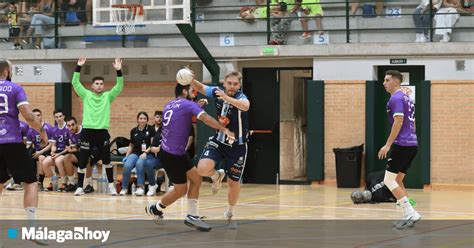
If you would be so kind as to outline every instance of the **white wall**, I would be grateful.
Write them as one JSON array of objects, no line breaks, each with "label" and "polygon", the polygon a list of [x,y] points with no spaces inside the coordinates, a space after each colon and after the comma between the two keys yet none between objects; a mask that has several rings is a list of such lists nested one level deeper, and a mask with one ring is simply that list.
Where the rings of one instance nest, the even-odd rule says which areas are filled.
[{"label": "white wall", "polygon": [[[376,79],[375,66],[390,65],[390,58],[376,59],[327,59],[326,60],[318,59],[313,59],[313,80],[372,80]],[[403,64],[402,66],[409,65],[425,65],[425,80],[474,80],[474,59],[470,58],[423,58],[419,59],[411,58],[407,58],[407,64]],[[455,60],[465,60],[465,71],[456,71]],[[391,57],[394,58],[404,58],[402,57]]]}]

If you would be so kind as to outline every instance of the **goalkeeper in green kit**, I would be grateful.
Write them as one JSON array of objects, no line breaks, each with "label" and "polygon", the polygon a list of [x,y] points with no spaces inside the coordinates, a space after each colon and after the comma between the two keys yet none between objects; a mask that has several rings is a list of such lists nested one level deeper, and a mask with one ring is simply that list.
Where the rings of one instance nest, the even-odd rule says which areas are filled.
[{"label": "goalkeeper in green kit", "polygon": [[124,86],[124,81],[121,69],[122,67],[122,59],[116,58],[113,65],[117,73],[116,84],[110,91],[104,91],[104,77],[94,77],[92,80],[92,91],[86,89],[80,82],[80,71],[82,67],[86,62],[86,58],[82,57],[78,60],[76,69],[73,75],[72,84],[75,91],[83,102],[83,120],[82,125],[83,127],[80,138],[80,144],[78,168],[78,187],[75,193],[76,196],[83,195],[84,175],[89,159],[93,156],[93,163],[102,160],[103,167],[105,165],[108,182],[108,190],[111,195],[117,195],[114,183],[113,174],[113,166],[110,159],[110,136],[108,132],[110,124],[110,108],[111,104],[122,91]]}]

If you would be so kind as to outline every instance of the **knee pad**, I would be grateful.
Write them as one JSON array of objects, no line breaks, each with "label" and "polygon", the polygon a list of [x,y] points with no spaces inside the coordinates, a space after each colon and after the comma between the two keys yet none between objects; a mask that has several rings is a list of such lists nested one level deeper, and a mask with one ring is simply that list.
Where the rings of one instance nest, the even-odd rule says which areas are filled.
[{"label": "knee pad", "polygon": [[115,167],[114,166],[114,165],[110,163],[108,164],[102,165],[105,166],[106,169],[111,168]]},{"label": "knee pad", "polygon": [[399,187],[398,183],[396,181],[397,174],[394,173],[389,171],[385,171],[384,181],[383,181],[386,186],[387,186],[390,191],[392,191],[396,188]]}]

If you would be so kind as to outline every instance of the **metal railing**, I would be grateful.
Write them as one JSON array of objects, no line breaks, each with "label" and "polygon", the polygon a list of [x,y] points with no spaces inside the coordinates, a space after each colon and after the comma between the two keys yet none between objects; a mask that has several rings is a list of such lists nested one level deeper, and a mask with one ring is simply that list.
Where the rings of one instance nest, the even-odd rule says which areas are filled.
[{"label": "metal railing", "polygon": [[[271,21],[277,19],[282,20],[291,18],[291,22],[300,21],[301,17],[293,15],[282,17],[276,17],[271,15],[272,10],[277,6],[268,2],[263,5],[219,5],[203,6],[197,5],[195,0],[192,0],[192,25],[201,37],[225,33],[232,33],[238,35],[257,35],[266,36],[266,44],[270,44],[272,32],[275,33],[272,29]],[[323,15],[322,22],[334,25],[323,25],[322,30],[312,29],[297,29],[286,30],[285,33],[292,35],[296,33],[322,31],[334,34],[343,34],[345,43],[351,43],[358,35],[396,31],[400,33],[412,33],[416,28],[412,22],[410,26],[376,26],[377,22],[383,24],[387,22],[380,18],[370,19],[364,14],[356,14],[350,13],[350,7],[355,1],[344,0],[336,1],[332,2],[323,2],[319,3],[323,10],[328,9],[332,12],[336,12],[338,14],[327,15]],[[54,24],[42,26],[50,30],[49,34],[38,37],[44,39],[54,39],[54,47],[59,48],[62,40],[67,40],[81,42],[84,37],[116,37],[119,35],[113,34],[107,34],[87,33],[87,28],[85,33],[81,33],[69,35],[61,35],[60,30],[69,28],[64,21],[64,15],[70,10],[61,10],[59,0],[55,0],[55,9],[53,12]],[[242,19],[234,17],[239,14],[242,7],[266,8],[266,16],[262,17],[254,18],[256,23],[261,22],[265,22],[265,29],[252,29],[257,25],[249,24],[245,24],[246,30],[233,29],[233,24],[237,22],[241,25]],[[179,34],[179,31],[174,32],[157,34],[144,29],[140,32],[130,35],[134,37],[145,36],[148,38],[156,38]],[[433,25],[433,18],[435,14],[432,7],[432,0],[430,0],[429,7],[429,12],[420,15],[427,16],[431,19],[429,27],[430,33],[429,41],[433,41],[433,36],[436,29]],[[379,13],[376,15],[383,18],[390,17],[397,17],[395,18],[389,18],[393,24],[407,16],[412,16],[412,13],[403,13],[393,14]],[[453,27],[453,32],[461,30],[474,31],[474,25],[466,25],[468,26]],[[205,30],[205,26],[210,23],[217,23],[221,24],[217,30]],[[372,20],[371,27],[362,27],[356,24],[363,22],[362,19],[366,20],[365,22]],[[404,2],[404,6],[409,6],[410,12],[415,9],[417,4]],[[126,47],[128,37],[123,35],[120,39],[123,47]],[[6,30],[10,26],[5,22],[0,22],[0,30]],[[35,13],[18,13],[19,16],[31,16],[42,13],[40,11]],[[474,15],[463,15],[461,18],[469,18],[469,22],[474,23]],[[34,37],[23,34],[18,37],[21,40],[27,40]],[[208,15],[213,15],[216,17],[203,19],[198,15],[201,13]],[[384,1],[385,4],[401,4],[400,1]],[[4,31],[4,35],[0,35],[0,39],[4,40],[9,38]],[[306,18],[311,22],[317,17],[308,15]],[[87,12],[84,10],[73,10],[78,14]],[[81,23],[78,25],[91,25],[91,19],[86,23]],[[21,23],[22,26],[36,27],[34,25]],[[0,19],[4,19],[5,13],[0,13]],[[288,5],[289,10],[295,5]],[[444,15],[449,15],[453,13],[447,13]],[[232,16],[222,18],[222,16]]]}]

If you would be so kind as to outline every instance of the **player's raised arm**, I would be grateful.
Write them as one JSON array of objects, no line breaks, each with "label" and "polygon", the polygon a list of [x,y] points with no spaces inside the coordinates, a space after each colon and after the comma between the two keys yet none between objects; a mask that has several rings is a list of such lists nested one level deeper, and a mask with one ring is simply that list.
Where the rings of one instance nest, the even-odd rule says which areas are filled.
[{"label": "player's raised arm", "polygon": [[208,113],[202,112],[198,117],[199,120],[203,122],[210,127],[224,132],[230,139],[235,139],[235,134],[223,126],[216,120],[212,117],[207,114]]},{"label": "player's raised arm", "polygon": [[88,90],[84,87],[80,81],[80,72],[82,67],[85,63],[86,62],[86,58],[84,57],[80,57],[77,62],[77,66],[74,73],[73,72],[72,85],[75,91],[79,96],[82,99],[86,94]]},{"label": "player's raised arm", "polygon": [[112,64],[117,73],[116,83],[114,87],[110,90],[111,98],[113,101],[122,91],[124,87],[124,81],[122,71],[121,72],[122,66],[122,59],[118,58],[115,58],[115,60]]}]

